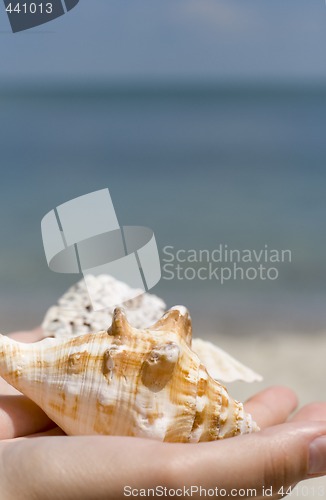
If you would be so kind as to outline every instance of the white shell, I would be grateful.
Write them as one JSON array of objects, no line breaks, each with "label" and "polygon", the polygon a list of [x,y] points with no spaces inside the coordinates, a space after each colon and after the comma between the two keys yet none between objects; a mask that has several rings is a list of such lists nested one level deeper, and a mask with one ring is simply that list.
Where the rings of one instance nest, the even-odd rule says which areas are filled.
[{"label": "white shell", "polygon": [[211,342],[200,339],[193,339],[192,346],[193,351],[197,354],[201,361],[205,366],[212,378],[225,382],[232,382],[238,380],[248,382],[262,381],[262,377],[258,374],[238,361],[223,350],[211,343]]},{"label": "white shell", "polygon": [[110,326],[112,319],[114,307],[101,309],[107,301],[118,305],[123,305],[126,315],[131,324],[137,328],[149,326],[161,317],[166,308],[164,301],[156,296],[148,293],[139,295],[131,300],[126,300],[138,291],[132,289],[126,284],[108,275],[97,276],[87,275],[87,283],[96,305],[100,310],[93,310],[84,279],[73,286],[60,298],[57,305],[51,307],[46,314],[42,324],[44,336],[65,337],[79,336],[86,333],[99,331]]}]

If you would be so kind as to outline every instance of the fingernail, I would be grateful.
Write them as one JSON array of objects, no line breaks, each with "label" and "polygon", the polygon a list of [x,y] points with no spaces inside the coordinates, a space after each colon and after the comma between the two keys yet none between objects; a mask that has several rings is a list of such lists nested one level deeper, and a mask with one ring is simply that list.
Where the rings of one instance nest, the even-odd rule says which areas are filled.
[{"label": "fingernail", "polygon": [[310,444],[309,451],[309,474],[317,474],[326,473],[326,436],[322,436],[317,438]]}]

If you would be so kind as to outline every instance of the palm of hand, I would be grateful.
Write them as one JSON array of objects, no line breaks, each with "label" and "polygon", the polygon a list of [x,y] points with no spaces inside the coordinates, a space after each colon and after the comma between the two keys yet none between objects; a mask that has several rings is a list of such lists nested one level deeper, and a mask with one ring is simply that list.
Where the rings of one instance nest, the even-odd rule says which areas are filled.
[{"label": "palm of hand", "polygon": [[[262,432],[213,443],[202,443],[198,445],[186,445],[158,443],[153,441],[131,438],[109,437],[68,437],[31,401],[0,379],[0,481],[3,499],[35,497],[44,499],[69,498],[115,498],[123,498],[124,486],[130,485],[136,488],[145,488],[163,485],[173,488],[196,485],[206,488],[222,488],[228,491],[255,488],[257,498],[262,498],[262,488],[273,488],[273,497],[278,498],[277,492],[282,485],[286,487],[308,477],[308,444],[320,435],[326,435],[326,403],[307,405],[290,418],[297,405],[297,398],[291,390],[281,387],[270,388],[256,395],[246,403],[246,409],[260,425]],[[42,338],[42,331],[38,329],[31,332],[20,332],[11,335],[17,340],[34,343]],[[17,481],[17,474],[21,481]]]}]

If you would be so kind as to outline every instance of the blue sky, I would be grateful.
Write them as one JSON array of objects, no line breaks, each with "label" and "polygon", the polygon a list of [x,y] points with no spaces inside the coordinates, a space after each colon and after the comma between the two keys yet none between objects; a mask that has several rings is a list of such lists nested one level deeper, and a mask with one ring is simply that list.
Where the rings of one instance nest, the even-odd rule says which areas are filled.
[{"label": "blue sky", "polygon": [[326,8],[324,0],[80,0],[80,4],[68,14],[38,29],[13,35],[10,31],[3,4],[0,11],[0,69],[2,81],[39,78],[72,79],[86,80],[103,78],[107,80],[162,79],[230,80],[247,79],[269,80],[273,79],[326,80]]}]

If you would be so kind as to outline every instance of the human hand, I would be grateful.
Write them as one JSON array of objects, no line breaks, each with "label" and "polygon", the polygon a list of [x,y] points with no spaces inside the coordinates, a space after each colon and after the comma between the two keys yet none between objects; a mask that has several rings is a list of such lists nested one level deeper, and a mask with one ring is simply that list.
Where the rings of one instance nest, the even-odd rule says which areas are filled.
[{"label": "human hand", "polygon": [[[267,389],[252,398],[244,405],[263,430],[258,433],[211,443],[189,444],[171,444],[133,438],[100,436],[66,437],[36,405],[1,381],[0,392],[0,475],[1,500],[38,498],[43,500],[70,499],[120,499],[132,494],[130,487],[138,490],[162,486],[171,489],[198,487],[223,490],[233,498],[244,498],[244,490],[256,490],[252,497],[263,498],[263,487],[273,489],[273,498],[278,498],[277,492],[305,479],[326,471],[326,436],[326,414],[326,403],[307,405],[289,420],[289,416],[297,406],[296,396],[289,389],[278,387]],[[41,330],[28,333],[14,334],[15,340],[34,341],[41,339]],[[192,498],[199,498],[199,492],[194,492]]]}]

